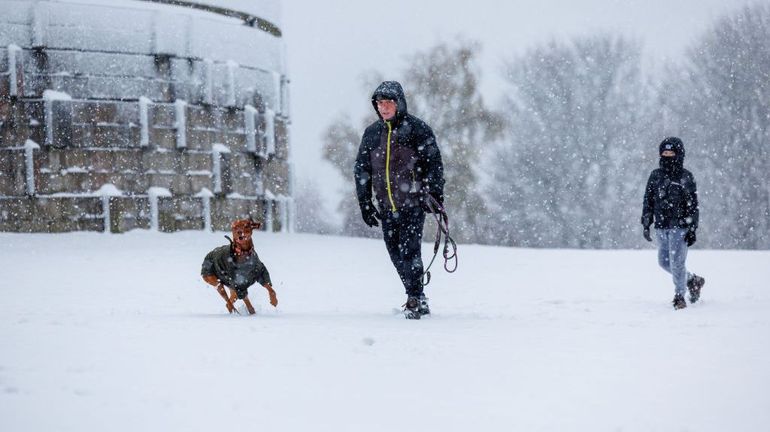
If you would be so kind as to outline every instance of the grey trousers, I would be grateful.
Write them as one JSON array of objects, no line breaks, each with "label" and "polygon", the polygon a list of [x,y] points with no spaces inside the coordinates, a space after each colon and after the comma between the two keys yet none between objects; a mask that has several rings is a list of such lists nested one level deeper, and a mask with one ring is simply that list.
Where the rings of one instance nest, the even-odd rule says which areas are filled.
[{"label": "grey trousers", "polygon": [[684,295],[686,290],[686,284],[691,276],[687,271],[685,263],[688,249],[686,242],[684,238],[687,232],[687,228],[674,228],[672,229],[656,229],[656,233],[658,248],[658,263],[663,269],[672,275],[676,294]]}]

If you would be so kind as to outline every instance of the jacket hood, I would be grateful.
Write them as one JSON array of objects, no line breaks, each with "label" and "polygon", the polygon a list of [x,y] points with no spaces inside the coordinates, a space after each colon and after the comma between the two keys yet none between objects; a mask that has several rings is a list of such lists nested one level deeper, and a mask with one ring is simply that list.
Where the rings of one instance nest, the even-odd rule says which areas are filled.
[{"label": "jacket hood", "polygon": [[[683,164],[685,156],[685,149],[682,140],[676,137],[667,137],[660,143],[659,150],[660,159],[659,164],[663,170],[677,176],[681,174],[683,168]],[[661,154],[668,149],[675,152],[675,157],[665,157]]]},{"label": "jacket hood", "polygon": [[667,137],[660,143],[659,150],[659,154],[662,158],[662,153],[667,150],[675,151],[676,156],[674,157],[678,162],[683,163],[685,155],[685,148],[683,142],[680,138],[674,137]]},{"label": "jacket hood", "polygon": [[379,118],[383,120],[377,109],[376,100],[379,98],[390,99],[396,101],[397,110],[395,118],[397,123],[401,121],[407,114],[407,105],[405,95],[402,87],[400,83],[396,81],[385,81],[378,86],[372,95],[371,101],[374,109]]}]

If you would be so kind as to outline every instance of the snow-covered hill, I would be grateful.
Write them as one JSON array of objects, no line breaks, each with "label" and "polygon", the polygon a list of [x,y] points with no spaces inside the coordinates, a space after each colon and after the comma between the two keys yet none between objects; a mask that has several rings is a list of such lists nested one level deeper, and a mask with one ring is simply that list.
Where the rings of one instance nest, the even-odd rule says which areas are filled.
[{"label": "snow-covered hill", "polygon": [[460,268],[453,276],[436,270],[427,291],[435,315],[420,321],[408,321],[393,312],[405,299],[381,241],[305,235],[255,234],[256,249],[270,270],[281,304],[272,310],[261,287],[250,289],[259,315],[228,315],[219,296],[199,279],[200,263],[207,250],[224,243],[223,234],[132,232],[121,236],[86,233],[55,235],[0,234],[0,292],[0,431],[383,431],[406,430],[445,431],[575,430],[584,431],[757,431],[770,429],[770,252],[691,250],[689,268],[707,278],[702,302],[679,312],[669,307],[674,288],[656,264],[655,251],[529,250],[460,245]]}]

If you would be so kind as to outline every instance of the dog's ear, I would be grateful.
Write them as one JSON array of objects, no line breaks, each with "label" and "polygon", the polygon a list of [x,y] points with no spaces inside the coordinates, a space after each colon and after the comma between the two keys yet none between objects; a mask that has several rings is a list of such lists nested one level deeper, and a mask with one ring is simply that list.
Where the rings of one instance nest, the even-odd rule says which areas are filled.
[{"label": "dog's ear", "polygon": [[249,227],[253,230],[258,230],[260,229],[262,225],[261,222],[256,222],[250,214],[248,220],[249,224]]}]

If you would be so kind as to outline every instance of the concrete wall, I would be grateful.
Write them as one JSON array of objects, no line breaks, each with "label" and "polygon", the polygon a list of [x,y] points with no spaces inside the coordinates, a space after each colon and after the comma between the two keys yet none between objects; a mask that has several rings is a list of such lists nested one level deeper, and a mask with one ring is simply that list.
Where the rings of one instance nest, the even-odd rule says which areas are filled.
[{"label": "concrete wall", "polygon": [[[209,219],[213,229],[228,229],[230,220],[241,217],[286,221],[286,215],[272,215],[283,201],[290,200],[287,79],[283,71],[281,37],[213,14],[173,6],[123,0],[101,5],[62,1],[19,2],[2,1],[8,12],[0,21],[0,231],[36,231],[109,230],[114,232],[153,227],[162,230],[203,229]],[[201,57],[201,47],[235,44],[227,49]],[[128,14],[138,20],[127,27],[109,28],[108,23],[123,22]],[[175,21],[180,33],[157,23]],[[108,29],[112,35],[105,39],[97,37]],[[222,37],[228,31],[244,38]],[[150,191],[164,189],[157,199]],[[274,222],[273,229],[289,228]],[[249,49],[262,47],[262,53]]]}]

